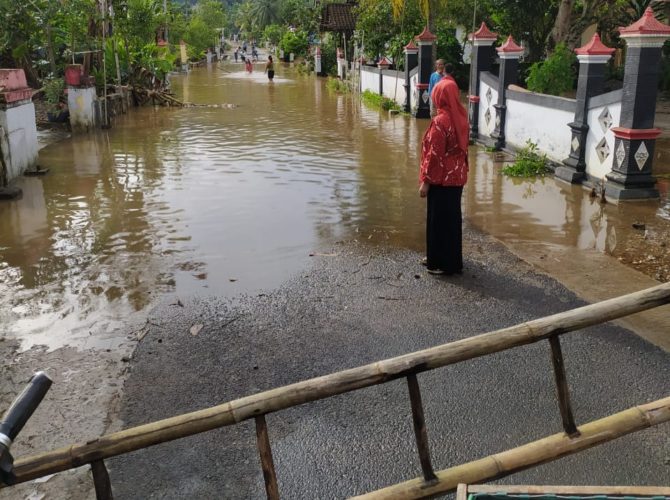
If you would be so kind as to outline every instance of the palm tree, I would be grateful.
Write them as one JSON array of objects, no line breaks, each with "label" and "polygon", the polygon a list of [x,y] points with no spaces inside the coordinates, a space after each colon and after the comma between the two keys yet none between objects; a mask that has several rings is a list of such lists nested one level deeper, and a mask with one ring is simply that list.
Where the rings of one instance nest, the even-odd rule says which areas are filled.
[{"label": "palm tree", "polygon": [[[447,2],[446,0],[408,0],[411,1],[416,1],[423,16],[428,26],[430,31],[435,31],[435,17],[440,8],[445,6]],[[404,13],[407,0],[391,0],[394,16],[396,20],[401,18]]]},{"label": "palm tree", "polygon": [[255,22],[258,27],[262,29],[266,26],[275,22],[278,16],[278,6],[276,0],[255,0],[251,12],[255,18]]}]

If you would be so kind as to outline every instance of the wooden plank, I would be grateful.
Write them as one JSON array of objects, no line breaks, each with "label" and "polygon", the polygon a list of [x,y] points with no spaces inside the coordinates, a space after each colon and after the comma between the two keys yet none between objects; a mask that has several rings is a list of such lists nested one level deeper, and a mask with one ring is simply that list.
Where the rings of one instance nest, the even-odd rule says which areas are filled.
[{"label": "wooden plank", "polygon": [[670,303],[670,282],[638,292],[535,320],[511,327],[324,376],[319,377],[245,397],[213,407],[173,417],[103,436],[97,439],[16,460],[14,469],[18,483],[84,465],[93,461],[107,458],[236,423],[260,415],[382,383],[402,377],[536,342],[557,334],[562,334]]},{"label": "wooden plank", "polygon": [[103,460],[99,460],[91,463],[91,465],[96,495],[96,500],[113,500],[113,496],[112,492],[111,483],[108,472]]},{"label": "wooden plank", "polygon": [[411,374],[407,376],[407,380],[411,404],[413,419],[413,424],[419,457],[425,481],[429,482],[437,480],[435,475],[431,461],[427,432],[424,415],[420,390],[416,374]]},{"label": "wooden plank", "polygon": [[268,500],[279,500],[279,490],[273,460],[266,421],[264,415],[255,417],[257,439],[257,443],[260,456],[267,496]]},{"label": "wooden plank", "polygon": [[573,438],[562,432],[521,446],[474,461],[436,472],[438,480],[435,484],[427,485],[421,477],[359,496],[354,498],[362,500],[407,500],[427,498],[454,491],[460,483],[478,483],[500,478],[537,465],[550,462],[645,428],[670,421],[670,396],[654,402],[634,407],[619,413],[579,426],[580,435]]},{"label": "wooden plank", "polygon": [[456,500],[467,500],[467,497],[469,489],[468,485],[467,485],[463,483],[459,483],[457,487],[456,494]]},{"label": "wooden plank", "polygon": [[563,358],[560,343],[559,336],[555,335],[549,338],[550,346],[551,344],[552,359],[560,411],[564,430],[570,436],[576,436],[578,432],[571,406],[569,391]]},{"label": "wooden plank", "polygon": [[620,496],[670,496],[670,487],[640,486],[566,486],[544,485],[459,485],[457,491],[457,496],[461,486],[467,487],[467,493],[496,493],[503,492],[511,494],[531,494],[536,495],[545,494],[568,495],[597,495]]}]

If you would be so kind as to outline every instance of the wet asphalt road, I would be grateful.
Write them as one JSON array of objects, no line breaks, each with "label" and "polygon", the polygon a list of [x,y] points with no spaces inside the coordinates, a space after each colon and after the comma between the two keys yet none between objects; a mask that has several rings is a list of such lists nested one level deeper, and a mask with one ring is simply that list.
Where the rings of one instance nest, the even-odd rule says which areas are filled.
[{"label": "wet asphalt road", "polygon": [[[127,427],[206,407],[264,390],[508,326],[584,304],[556,281],[537,273],[488,237],[466,230],[466,272],[460,277],[429,277],[418,263],[419,254],[358,244],[340,244],[314,257],[313,265],[279,289],[231,301],[179,297],[184,307],[166,304],[153,311],[150,330],[137,349],[125,387],[122,416]],[[309,499],[344,498],[421,475],[414,442],[409,401],[405,382],[400,380],[266,416],[282,498]],[[419,375],[434,466],[441,469],[526,443],[561,430],[547,341]],[[108,461],[116,498],[264,498],[263,479],[257,455],[253,420],[241,424],[143,450]],[[579,424],[670,394],[670,355],[617,326],[607,325],[564,336],[562,341],[574,411]],[[670,426],[666,424],[499,481],[510,484],[562,484],[661,485],[670,483]],[[205,326],[196,337],[188,332],[196,322]]]}]

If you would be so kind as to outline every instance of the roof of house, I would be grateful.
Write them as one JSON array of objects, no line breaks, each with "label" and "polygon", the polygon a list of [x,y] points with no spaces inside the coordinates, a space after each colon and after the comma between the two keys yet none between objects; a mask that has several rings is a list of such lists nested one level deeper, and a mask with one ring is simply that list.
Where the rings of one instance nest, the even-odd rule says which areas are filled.
[{"label": "roof of house", "polygon": [[333,32],[354,31],[356,23],[356,18],[353,11],[355,3],[349,1],[346,3],[330,3],[323,6],[321,14],[320,31],[329,31]]}]

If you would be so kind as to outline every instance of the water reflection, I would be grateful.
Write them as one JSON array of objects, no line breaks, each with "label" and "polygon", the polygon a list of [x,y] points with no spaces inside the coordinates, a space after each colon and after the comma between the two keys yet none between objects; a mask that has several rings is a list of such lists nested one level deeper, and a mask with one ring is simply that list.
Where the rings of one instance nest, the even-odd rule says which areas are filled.
[{"label": "water reflection", "polygon": [[[59,142],[40,151],[40,164],[51,168],[50,176],[19,180],[25,196],[21,200],[0,204],[0,319],[7,335],[21,339],[25,348],[38,343],[54,348],[66,344],[88,347],[113,347],[124,321],[132,314],[141,313],[164,293],[233,295],[275,286],[308,264],[310,251],[344,239],[422,249],[425,202],[417,195],[417,169],[420,140],[427,123],[402,116],[392,116],[362,107],[356,97],[331,94],[320,80],[291,73],[291,69],[281,65],[272,84],[261,71],[249,75],[231,66],[211,66],[173,77],[173,88],[182,100],[204,104],[234,103],[236,108],[139,109],[119,119],[113,130]],[[508,180],[499,174],[499,167],[486,152],[472,148],[470,181],[465,196],[465,214],[472,223],[502,239],[539,240],[572,248],[591,249],[616,254],[628,248],[637,234],[630,228],[630,220],[646,220],[648,230],[667,234],[670,221],[666,185],[663,204],[601,205],[582,189],[546,178],[529,181]]]}]

